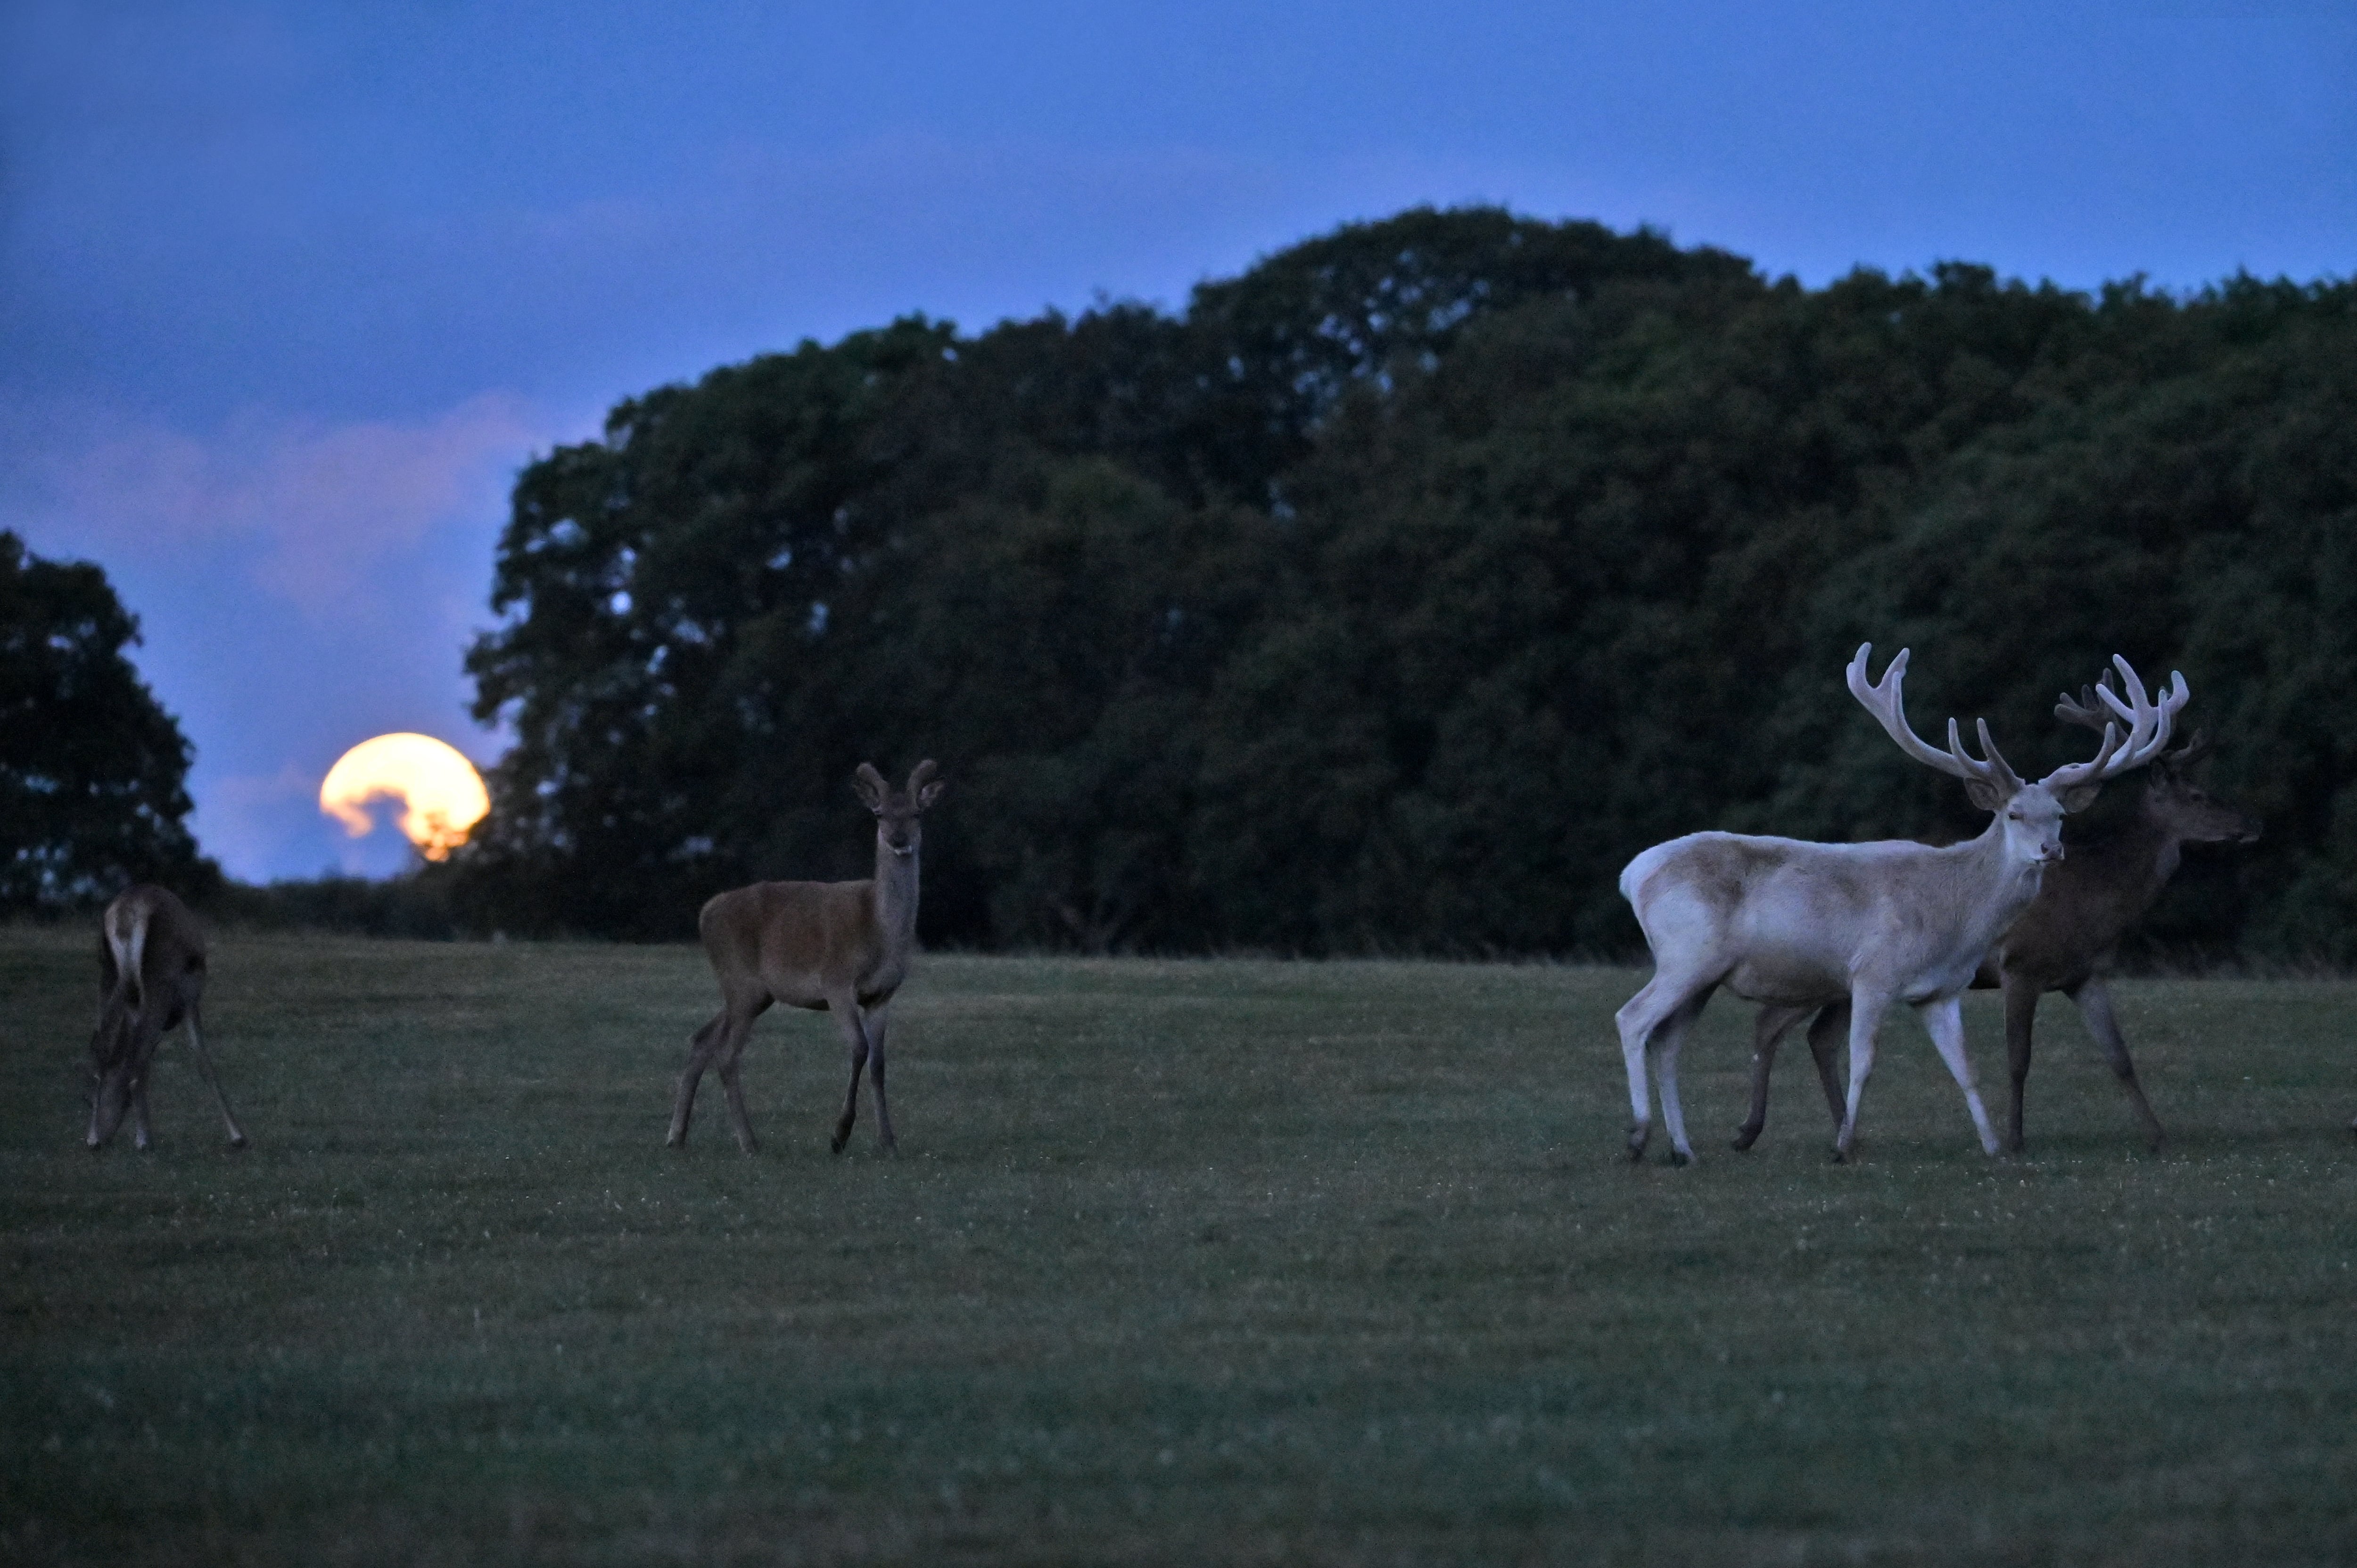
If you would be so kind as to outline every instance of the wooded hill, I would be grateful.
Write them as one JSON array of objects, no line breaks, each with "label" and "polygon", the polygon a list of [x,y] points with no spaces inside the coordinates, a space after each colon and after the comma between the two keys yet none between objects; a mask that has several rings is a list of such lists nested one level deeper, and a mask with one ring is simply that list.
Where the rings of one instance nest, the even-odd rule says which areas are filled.
[{"label": "wooded hill", "polygon": [[[1908,694],[1919,730],[1986,714],[2011,761],[2033,776],[2091,747],[2050,714],[2118,651],[2156,679],[2181,667],[2217,747],[2208,782],[2267,822],[2255,848],[2196,852],[2152,929],[2166,948],[2357,960],[2357,286],[2235,278],[2186,298],[2123,282],[2093,297],[1956,263],[1895,279],[1866,270],[1813,291],[1719,251],[1473,208],[1350,226],[1196,290],[1181,316],[1126,303],[1002,324],[975,337],[920,317],[754,360],[620,403],[600,441],[553,450],[520,476],[492,595],[502,622],[469,652],[479,715],[514,725],[488,824],[448,873],[471,920],[506,929],[679,938],[710,892],[760,877],[865,875],[872,833],[848,786],[855,765],[939,758],[950,794],[927,822],[922,933],[932,943],[1106,950],[1620,954],[1641,946],[1614,880],[1639,848],[1705,826],[1835,839],[1977,832],[1959,787],[1901,757],[1841,683],[1857,643],[1916,650]],[[2135,804],[2123,781],[2080,832]]]}]

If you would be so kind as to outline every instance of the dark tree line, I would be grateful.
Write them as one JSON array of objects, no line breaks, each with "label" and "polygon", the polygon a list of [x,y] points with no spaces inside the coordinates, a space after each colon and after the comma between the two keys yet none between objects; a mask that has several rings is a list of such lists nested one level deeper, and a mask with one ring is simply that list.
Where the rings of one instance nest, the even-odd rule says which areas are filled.
[{"label": "dark tree line", "polygon": [[1866,271],[1813,291],[1718,252],[1474,209],[1349,227],[1197,290],[1183,316],[1125,304],[1004,324],[975,337],[920,318],[733,366],[620,404],[600,441],[551,452],[520,477],[492,595],[504,621],[469,653],[481,715],[514,725],[488,825],[453,869],[460,908],[486,927],[683,936],[708,893],[761,876],[862,875],[868,834],[847,787],[853,767],[938,757],[952,790],[928,835],[923,935],[931,942],[1163,950],[1625,952],[1637,940],[1613,882],[1636,849],[1704,825],[1835,838],[1978,831],[1954,787],[1903,759],[1847,697],[1839,671],[1858,641],[1918,649],[1910,695],[1920,725],[1986,714],[2018,766],[2040,771],[2084,748],[2049,710],[2119,651],[2150,671],[2183,667],[2219,747],[2212,783],[2267,818],[2261,846],[2195,862],[2154,927],[2165,945],[2352,960],[2357,950],[2357,287],[2234,279],[2190,298],[2116,285],[2092,297],[1956,264],[1896,279]]}]

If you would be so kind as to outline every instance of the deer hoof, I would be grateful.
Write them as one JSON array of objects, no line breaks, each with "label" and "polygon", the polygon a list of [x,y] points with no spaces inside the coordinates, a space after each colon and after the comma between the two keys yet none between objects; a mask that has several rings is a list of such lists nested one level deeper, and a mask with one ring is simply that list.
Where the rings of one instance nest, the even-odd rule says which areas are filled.
[{"label": "deer hoof", "polygon": [[1759,1134],[1759,1129],[1745,1128],[1739,1132],[1732,1141],[1730,1147],[1738,1152],[1747,1152],[1754,1144]]},{"label": "deer hoof", "polygon": [[830,1141],[830,1154],[840,1156],[847,1142],[847,1133],[834,1135]]},{"label": "deer hoof", "polygon": [[1631,1129],[1627,1143],[1627,1157],[1632,1163],[1641,1162],[1650,1135],[1650,1126],[1641,1125]]},{"label": "deer hoof", "polygon": [[1685,1167],[1693,1163],[1693,1156],[1688,1154],[1674,1150],[1667,1158],[1667,1164],[1673,1167]]},{"label": "deer hoof", "polygon": [[242,1151],[249,1147],[249,1140],[242,1133],[231,1140],[231,1146],[233,1150]]},{"label": "deer hoof", "polygon": [[1833,1151],[1831,1157],[1831,1163],[1837,1165],[1845,1165],[1849,1163],[1849,1156],[1846,1151],[1837,1148]]}]

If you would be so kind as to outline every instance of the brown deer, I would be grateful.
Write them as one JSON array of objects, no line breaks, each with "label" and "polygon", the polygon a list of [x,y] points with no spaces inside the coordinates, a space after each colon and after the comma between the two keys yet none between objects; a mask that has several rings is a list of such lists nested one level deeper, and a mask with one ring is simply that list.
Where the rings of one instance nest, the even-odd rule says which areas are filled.
[{"label": "brown deer", "polygon": [[2044,867],[2061,857],[2061,817],[2090,802],[2102,780],[2148,762],[2162,748],[2189,694],[2181,673],[2155,706],[2125,660],[2116,660],[2132,698],[2125,703],[2105,689],[2101,699],[2129,724],[2126,739],[2109,724],[2095,758],[2059,768],[2036,784],[2021,781],[1996,750],[1985,721],[1977,725],[1982,758],[1968,755],[1951,719],[1945,751],[1916,737],[1903,714],[1902,681],[1910,653],[1902,649],[1878,685],[1866,679],[1871,644],[1861,646],[1845,673],[1850,691],[1908,756],[1964,780],[1973,803],[1994,814],[1989,829],[1965,843],[1937,848],[1908,841],[1835,844],[1718,832],[1694,833],[1643,851],[1619,879],[1657,961],[1654,976],[1617,1015],[1634,1121],[1627,1144],[1631,1159],[1641,1158],[1652,1123],[1644,1066],[1652,1058],[1676,1164],[1693,1159],[1677,1093],[1676,1063],[1684,1035],[1717,987],[1753,1001],[1807,1010],[1845,995],[1851,1004],[1849,1078],[1834,1157],[1849,1157],[1881,1015],[1896,1001],[1914,1005],[1960,1088],[1986,1152],[1998,1147],[1970,1072],[1958,1001],[1986,954],[2037,895]]},{"label": "brown deer", "polygon": [[[2104,841],[2073,846],[2067,857],[2047,870],[2040,894],[1977,969],[1972,988],[2003,990],[2011,1081],[2007,1147],[2017,1154],[2023,1146],[2024,1089],[2031,1058],[2034,1016],[2041,994],[2059,991],[2071,998],[2120,1082],[2156,1151],[2164,1131],[2147,1102],[2117,1024],[2104,981],[2124,935],[2155,901],[2177,869],[2186,843],[2252,843],[2260,835],[2259,822],[2194,786],[2186,774],[2211,749],[2207,736],[2198,730],[2183,746],[2155,758],[2135,822]],[[1811,1007],[1763,1007],[1756,1025],[1750,1112],[1733,1143],[1738,1150],[1749,1148],[1764,1126],[1770,1071],[1781,1038]],[[1807,1036],[1819,1079],[1840,1118],[1832,1062],[1847,1004],[1836,1001],[1819,1009]],[[2083,688],[2078,702],[2065,694],[2055,712],[2067,721],[2099,729],[2107,722],[2093,689]]]},{"label": "brown deer", "polygon": [[101,919],[99,1015],[91,1042],[93,1069],[87,1144],[94,1151],[111,1140],[128,1110],[138,1151],[153,1148],[145,1085],[151,1064],[164,1034],[186,1020],[188,1042],[200,1074],[217,1099],[233,1149],[248,1144],[227,1102],[200,1035],[200,1003],[207,975],[207,949],[202,929],[179,898],[161,886],[142,884],[124,892],[107,906]]},{"label": "brown deer", "polygon": [[830,1147],[839,1155],[854,1127],[862,1069],[871,1076],[880,1144],[888,1153],[897,1147],[887,1102],[885,1049],[889,1004],[910,969],[918,907],[920,814],[938,800],[944,787],[929,758],[914,768],[904,790],[895,791],[870,764],[860,765],[853,787],[877,820],[874,877],[846,883],[766,882],[715,896],[699,912],[699,932],[722,992],[723,1007],[692,1039],[688,1062],[679,1079],[667,1144],[683,1146],[700,1077],[710,1067],[720,1076],[737,1141],[748,1155],[758,1150],[742,1092],[739,1060],[754,1021],[774,1003],[831,1013],[852,1057],[850,1084]]}]

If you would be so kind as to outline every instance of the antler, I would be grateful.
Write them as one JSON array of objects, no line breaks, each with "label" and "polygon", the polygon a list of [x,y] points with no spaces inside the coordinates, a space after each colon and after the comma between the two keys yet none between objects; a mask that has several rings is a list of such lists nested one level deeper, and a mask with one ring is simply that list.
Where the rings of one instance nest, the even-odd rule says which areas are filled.
[{"label": "antler", "polygon": [[1872,644],[1862,644],[1845,673],[1849,690],[1908,756],[1959,779],[1986,782],[2011,795],[2024,785],[1996,750],[1985,720],[1976,720],[1976,733],[1986,761],[1974,758],[1963,747],[1956,720],[1949,719],[1947,749],[1943,751],[1924,742],[1913,733],[1903,713],[1902,682],[1910,650],[1904,649],[1890,662],[1880,683],[1869,683],[1866,674]]},{"label": "antler", "polygon": [[[2066,722],[2092,729],[2099,733],[2112,726],[2113,721],[2110,714],[2098,696],[2096,685],[2083,685],[2080,694],[2075,700],[2067,693],[2061,693],[2054,711],[2057,717]],[[2112,672],[2107,669],[2101,678],[2101,683],[2107,686],[2112,679]]]},{"label": "antler", "polygon": [[[2124,702],[2111,688],[2111,671],[2107,670],[2097,686],[2083,687],[2078,703],[2064,693],[2055,710],[2058,717],[2093,728],[2100,727],[2106,737],[2104,746],[2093,761],[2060,768],[2041,782],[2059,789],[2110,779],[2155,760],[2170,737],[2175,718],[2190,698],[2190,689],[2181,671],[2172,671],[2170,685],[2164,689],[2158,705],[2149,699],[2142,682],[2125,658],[2115,654],[2113,663],[2125,682],[2129,699]],[[2113,714],[2129,725],[2125,739],[2119,738]]]},{"label": "antler", "polygon": [[[2064,693],[2054,710],[2058,717],[2101,732],[2111,725],[2110,714],[2102,705],[2095,686],[2083,686],[2076,702]],[[2164,751],[2151,758],[2154,767],[2182,771],[2199,761],[2212,750],[2212,741],[2204,730],[2197,729],[2176,749]],[[2111,672],[2106,671],[2102,680],[2107,683],[2112,680]]]}]

